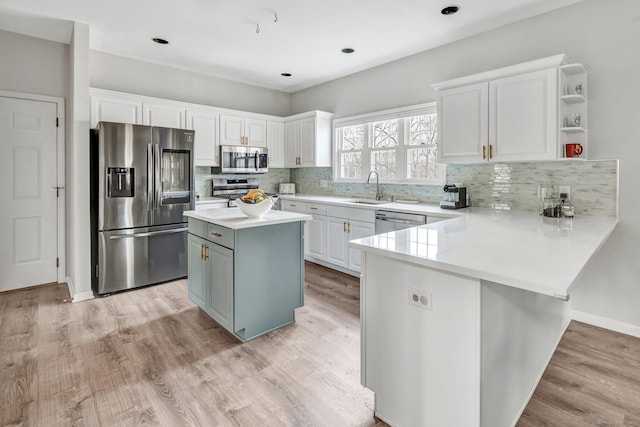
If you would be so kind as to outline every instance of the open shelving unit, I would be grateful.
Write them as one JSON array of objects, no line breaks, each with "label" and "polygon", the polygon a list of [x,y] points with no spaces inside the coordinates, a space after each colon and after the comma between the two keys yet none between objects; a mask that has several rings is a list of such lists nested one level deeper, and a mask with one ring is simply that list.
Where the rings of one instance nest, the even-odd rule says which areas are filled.
[{"label": "open shelving unit", "polygon": [[[565,160],[584,160],[588,159],[588,141],[587,98],[588,92],[586,68],[581,64],[574,63],[559,66],[559,96],[558,121],[559,125],[558,146],[558,158]],[[570,143],[577,143],[581,144],[583,151],[580,157],[571,157],[567,158],[565,154],[565,144]]]}]

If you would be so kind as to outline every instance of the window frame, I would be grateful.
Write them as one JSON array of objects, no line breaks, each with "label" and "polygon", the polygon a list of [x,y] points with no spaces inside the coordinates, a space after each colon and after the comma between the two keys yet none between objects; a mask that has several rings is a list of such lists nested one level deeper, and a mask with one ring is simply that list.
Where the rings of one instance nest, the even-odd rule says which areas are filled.
[{"label": "window frame", "polygon": [[[396,155],[396,179],[380,178],[380,182],[395,184],[411,184],[442,185],[446,180],[446,165],[435,162],[437,173],[436,179],[407,179],[407,154],[409,149],[421,147],[425,145],[412,145],[408,144],[410,129],[405,124],[409,120],[402,120],[415,116],[435,114],[437,119],[437,102],[431,102],[399,108],[369,113],[360,115],[334,119],[332,125],[332,179],[336,182],[365,182],[369,171],[373,170],[371,164],[371,154],[374,150],[369,145],[373,123],[388,120],[398,120],[398,145],[395,149]],[[364,125],[364,139],[363,148],[359,150],[340,150],[342,136],[338,134],[338,129],[356,125]],[[342,165],[340,155],[352,151],[361,152],[361,178],[341,178]],[[425,146],[438,149],[437,138],[434,143]]]}]

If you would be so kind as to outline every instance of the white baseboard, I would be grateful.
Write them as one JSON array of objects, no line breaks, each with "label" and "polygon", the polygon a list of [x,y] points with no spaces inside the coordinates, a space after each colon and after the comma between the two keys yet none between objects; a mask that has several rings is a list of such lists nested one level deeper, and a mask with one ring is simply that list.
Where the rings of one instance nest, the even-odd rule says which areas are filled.
[{"label": "white baseboard", "polygon": [[640,338],[640,326],[630,324],[607,318],[598,316],[583,312],[573,310],[571,313],[571,319],[610,330],[624,334]]},{"label": "white baseboard", "polygon": [[73,302],[77,302],[91,299],[95,298],[92,290],[76,293],[74,284],[70,276],[66,276],[66,281],[68,285],[70,295]]}]

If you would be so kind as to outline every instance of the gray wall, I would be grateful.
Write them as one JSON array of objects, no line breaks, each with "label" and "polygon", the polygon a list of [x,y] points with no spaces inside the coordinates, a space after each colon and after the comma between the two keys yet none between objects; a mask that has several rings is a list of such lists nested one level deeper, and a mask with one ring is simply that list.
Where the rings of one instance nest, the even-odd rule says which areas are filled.
[{"label": "gray wall", "polygon": [[1,60],[0,73],[0,89],[42,95],[61,97],[67,98],[69,93],[69,45],[17,34],[0,30],[0,56]]},{"label": "gray wall", "polygon": [[640,57],[637,53],[637,45],[640,38],[640,2],[636,0],[586,0],[578,4],[473,37],[299,92],[292,95],[292,113],[316,109],[331,111],[339,117],[435,100],[435,94],[429,84],[447,79],[565,52],[573,61],[585,64],[588,70],[589,98],[589,151],[592,158],[607,159],[620,159],[620,223],[612,236],[572,289],[573,309],[640,327],[640,312],[635,303],[640,300],[640,191],[636,188],[640,182],[640,169],[637,165],[640,154],[640,111],[637,98],[640,93]]},{"label": "gray wall", "polygon": [[91,51],[90,62],[90,83],[91,87],[118,91],[167,99],[279,116],[286,116],[290,114],[290,95],[283,92],[235,82],[193,72],[94,51]]}]

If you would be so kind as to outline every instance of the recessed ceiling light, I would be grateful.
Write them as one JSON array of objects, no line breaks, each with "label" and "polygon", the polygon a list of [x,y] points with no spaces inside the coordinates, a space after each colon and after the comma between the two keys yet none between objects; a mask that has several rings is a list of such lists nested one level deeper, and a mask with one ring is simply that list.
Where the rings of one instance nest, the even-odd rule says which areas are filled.
[{"label": "recessed ceiling light", "polygon": [[293,75],[290,73],[281,73],[281,76],[286,77],[290,77]]},{"label": "recessed ceiling light", "polygon": [[445,7],[441,10],[441,14],[446,15],[452,15],[459,11],[459,7],[454,5],[453,5]]},{"label": "recessed ceiling light", "polygon": [[345,48],[341,50],[342,52],[346,54],[350,54],[354,52],[354,49],[350,48]]},{"label": "recessed ceiling light", "polygon": [[152,40],[157,43],[160,44],[165,45],[170,43],[166,40],[161,38],[153,38]]}]

